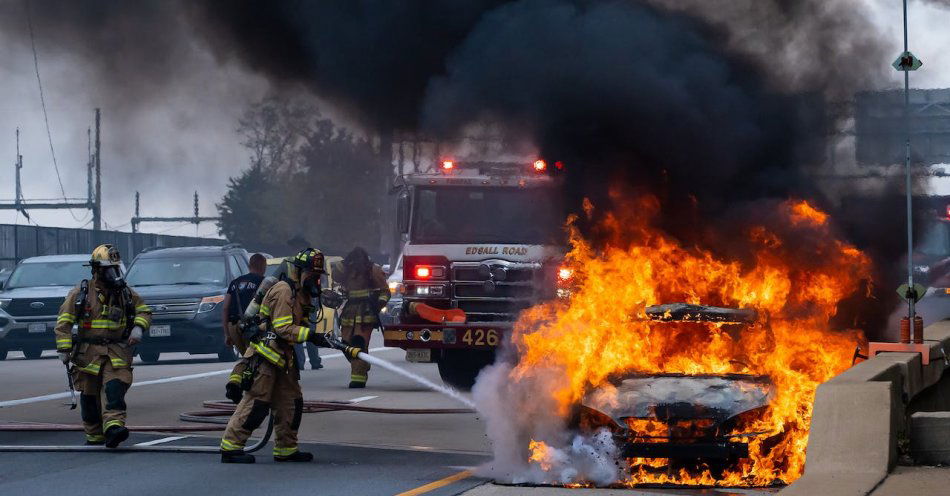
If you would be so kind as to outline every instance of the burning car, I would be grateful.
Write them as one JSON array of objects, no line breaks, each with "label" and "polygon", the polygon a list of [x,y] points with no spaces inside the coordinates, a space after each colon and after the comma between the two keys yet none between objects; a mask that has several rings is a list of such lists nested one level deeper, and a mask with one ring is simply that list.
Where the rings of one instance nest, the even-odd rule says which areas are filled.
[{"label": "burning car", "polygon": [[[657,470],[707,468],[715,474],[749,456],[749,438],[766,436],[770,433],[750,431],[745,420],[761,413],[773,396],[773,384],[768,376],[735,373],[711,374],[659,373],[625,375],[589,392],[577,406],[572,421],[576,429],[592,434],[601,429],[609,429],[619,450],[618,455],[636,464],[642,459],[664,459],[669,461]],[[646,307],[646,315],[653,321],[682,325],[717,326],[740,339],[744,329],[757,324],[757,313],[751,309],[738,309],[677,303]]]}]

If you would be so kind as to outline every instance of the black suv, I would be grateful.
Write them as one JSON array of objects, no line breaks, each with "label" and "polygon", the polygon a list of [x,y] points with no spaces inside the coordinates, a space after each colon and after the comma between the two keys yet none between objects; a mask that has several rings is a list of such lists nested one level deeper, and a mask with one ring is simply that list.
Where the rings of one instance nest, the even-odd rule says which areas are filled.
[{"label": "black suv", "polygon": [[248,271],[248,252],[236,245],[155,249],[143,252],[134,259],[127,274],[127,283],[135,289],[152,309],[153,319],[150,328],[137,348],[140,358],[147,363],[157,362],[162,352],[186,352],[192,354],[205,354],[216,353],[221,361],[234,361],[236,357],[233,349],[225,344],[222,329],[221,305],[230,281]]}]

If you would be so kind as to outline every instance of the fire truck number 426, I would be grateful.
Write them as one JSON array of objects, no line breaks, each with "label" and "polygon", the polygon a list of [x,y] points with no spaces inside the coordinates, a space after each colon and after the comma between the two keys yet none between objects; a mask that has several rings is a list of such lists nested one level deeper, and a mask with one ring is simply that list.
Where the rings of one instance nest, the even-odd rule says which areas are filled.
[{"label": "fire truck number 426", "polygon": [[489,346],[494,347],[498,345],[499,341],[499,337],[497,331],[493,329],[467,329],[461,341],[470,346]]}]

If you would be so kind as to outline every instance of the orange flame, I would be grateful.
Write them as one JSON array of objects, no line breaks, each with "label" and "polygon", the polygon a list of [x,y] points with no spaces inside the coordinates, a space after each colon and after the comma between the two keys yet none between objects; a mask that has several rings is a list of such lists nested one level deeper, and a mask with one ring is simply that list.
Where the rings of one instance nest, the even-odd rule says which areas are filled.
[{"label": "orange flame", "polygon": [[[650,225],[659,208],[655,197],[639,198],[638,208],[622,214],[608,214],[600,224],[610,242],[598,250],[582,238],[570,219],[568,225],[572,248],[566,259],[576,285],[569,300],[542,304],[524,312],[515,325],[512,340],[521,358],[510,374],[511,381],[526,380],[553,369],[563,376],[550,393],[563,417],[593,388],[606,387],[608,378],[619,373],[749,374],[769,376],[775,388],[769,407],[741,426],[741,432],[768,432],[767,436],[749,440],[750,456],[719,475],[707,470],[661,469],[668,461],[656,459],[631,459],[625,484],[662,483],[737,486],[757,486],[791,482],[802,475],[814,394],[818,385],[850,366],[854,347],[863,337],[860,331],[831,331],[829,321],[835,314],[838,302],[860,289],[862,280],[870,280],[870,261],[864,253],[835,237],[826,214],[803,200],[782,202],[775,225],[750,227],[743,242],[753,249],[750,261],[727,260],[703,249],[684,246]],[[646,319],[645,306],[675,302],[756,309],[761,321],[743,330],[739,336],[720,325],[700,323],[660,323]],[[546,443],[532,440],[530,462],[548,470]],[[637,435],[650,436],[663,429],[657,422],[630,421],[627,426]]]}]

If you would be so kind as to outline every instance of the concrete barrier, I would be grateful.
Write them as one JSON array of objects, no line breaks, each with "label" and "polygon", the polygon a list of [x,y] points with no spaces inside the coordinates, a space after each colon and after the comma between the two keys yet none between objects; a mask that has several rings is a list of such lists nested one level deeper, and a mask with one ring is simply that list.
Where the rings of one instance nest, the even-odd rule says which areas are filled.
[{"label": "concrete barrier", "polygon": [[923,367],[918,353],[882,353],[851,368],[820,386],[816,393],[804,476],[780,492],[783,496],[806,495],[867,495],[884,480],[897,463],[899,440],[906,439],[909,428],[909,415],[918,411],[933,411],[950,408],[950,375],[943,372],[948,368],[944,358],[950,350],[950,321],[942,321],[927,327],[924,334],[930,349],[930,363]]}]

